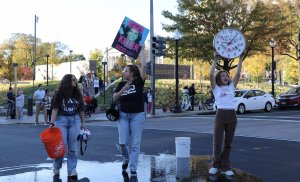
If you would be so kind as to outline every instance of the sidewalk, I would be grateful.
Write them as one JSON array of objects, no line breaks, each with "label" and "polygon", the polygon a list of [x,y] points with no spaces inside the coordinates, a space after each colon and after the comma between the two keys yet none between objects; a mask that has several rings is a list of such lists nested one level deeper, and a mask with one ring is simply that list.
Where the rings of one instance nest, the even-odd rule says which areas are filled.
[{"label": "sidewalk", "polygon": [[[202,111],[196,110],[196,106],[194,111],[183,111],[180,113],[173,113],[169,111],[165,112],[162,111],[162,109],[155,109],[155,115],[151,115],[149,118],[171,117],[184,116],[188,116],[200,114],[210,114],[215,113],[211,110],[200,110]],[[5,124],[34,124],[35,118],[35,114],[33,114],[33,116],[24,115],[23,120],[6,118],[6,116],[0,116],[0,125]],[[92,114],[90,118],[86,118],[87,123],[88,122],[95,121],[110,121],[106,118],[106,114],[101,112],[101,113]],[[42,121],[39,123],[43,124],[43,117],[42,112],[39,116],[39,121]]]}]

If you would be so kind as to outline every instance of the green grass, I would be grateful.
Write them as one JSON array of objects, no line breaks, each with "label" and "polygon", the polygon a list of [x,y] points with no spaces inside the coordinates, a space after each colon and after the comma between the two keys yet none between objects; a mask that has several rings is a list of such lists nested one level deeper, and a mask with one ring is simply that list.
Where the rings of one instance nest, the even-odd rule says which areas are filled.
[{"label": "green grass", "polygon": [[[24,108],[27,108],[27,101],[29,97],[33,97],[33,94],[36,89],[37,91],[37,85],[39,84],[43,84],[44,88],[44,89],[48,89],[47,88],[53,91],[57,88],[59,81],[50,81],[49,83],[48,81],[48,86],[46,86],[46,82],[35,82],[35,84],[33,88],[33,84],[28,82],[29,83],[21,83],[17,85],[17,89],[18,91],[22,90],[24,93],[25,99],[25,103]],[[8,91],[10,85],[8,84],[4,84],[0,83],[0,89],[1,87],[0,94],[0,105],[5,106],[6,106],[6,95]],[[12,85],[13,90],[14,89],[14,85]]]}]

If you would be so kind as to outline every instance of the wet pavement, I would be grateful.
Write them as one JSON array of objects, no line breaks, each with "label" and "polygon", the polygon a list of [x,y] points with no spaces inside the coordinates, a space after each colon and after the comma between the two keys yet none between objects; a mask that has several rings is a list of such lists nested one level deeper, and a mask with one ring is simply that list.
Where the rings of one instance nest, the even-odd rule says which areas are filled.
[{"label": "wet pavement", "polygon": [[[209,166],[208,160],[210,160],[209,156],[195,156],[191,157],[190,164],[191,177],[188,179],[181,179],[183,180],[176,179],[176,157],[173,155],[161,154],[158,156],[143,155],[142,153],[139,157],[139,165],[137,173],[138,175],[138,181],[143,182],[180,182],[178,181],[187,182],[247,182],[245,181],[254,182],[262,182],[262,180],[256,177],[234,168],[235,176],[233,177],[227,177],[220,174],[212,176],[207,175]],[[121,173],[121,167],[122,163],[119,161],[102,163],[93,161],[87,161],[79,160],[77,169],[79,176],[79,182],[117,182],[128,181],[124,174]],[[0,171],[4,171],[28,168],[31,171],[7,176],[0,176],[0,182],[53,182],[52,159],[49,159],[49,163],[36,164],[10,167],[8,168],[0,168]],[[67,182],[66,164],[65,160],[61,169],[60,180],[56,179],[57,182]],[[128,171],[128,175],[130,178],[130,172]]]}]

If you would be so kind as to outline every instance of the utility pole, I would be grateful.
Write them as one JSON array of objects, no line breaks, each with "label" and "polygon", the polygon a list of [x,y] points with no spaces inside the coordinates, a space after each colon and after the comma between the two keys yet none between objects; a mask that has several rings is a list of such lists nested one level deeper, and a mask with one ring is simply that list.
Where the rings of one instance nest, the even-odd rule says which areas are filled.
[{"label": "utility pole", "polygon": [[46,68],[46,70],[47,74],[46,72],[47,79],[46,77],[47,83],[47,87],[48,85],[48,62],[49,54],[44,55],[46,56],[46,62],[47,60],[46,65],[47,63]]},{"label": "utility pole", "polygon": [[33,86],[34,88],[34,84],[36,76],[36,25],[38,21],[38,18],[40,18],[35,15],[34,20],[34,53],[33,68]]},{"label": "utility pole", "polygon": [[300,31],[299,29],[298,38],[298,44],[296,48],[297,49],[296,52],[296,56],[298,60],[298,76],[299,74],[298,81],[298,86],[300,86]]},{"label": "utility pole", "polygon": [[[150,49],[150,58],[151,68],[150,85],[150,89],[151,87],[153,101],[152,102],[153,106],[152,113],[150,114],[155,115],[155,93],[156,95],[155,88],[155,56],[152,51],[152,49]],[[153,9],[153,0],[150,0],[150,38],[150,43],[151,47],[153,43],[152,37],[154,37],[154,26]]]}]

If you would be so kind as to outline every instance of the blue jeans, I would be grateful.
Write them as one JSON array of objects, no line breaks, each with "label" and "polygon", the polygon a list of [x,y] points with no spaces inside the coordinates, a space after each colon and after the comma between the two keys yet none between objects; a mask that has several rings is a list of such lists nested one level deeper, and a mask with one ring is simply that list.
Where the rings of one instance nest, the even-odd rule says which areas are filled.
[{"label": "blue jeans", "polygon": [[125,145],[124,149],[121,146],[121,153],[123,158],[123,162],[128,163],[129,163],[129,167],[131,171],[135,171],[137,170],[138,162],[138,158],[140,151],[141,138],[145,123],[145,114],[144,112],[136,113],[128,113],[120,112],[120,117],[118,121],[119,140],[119,144],[121,145]]},{"label": "blue jeans", "polygon": [[[68,175],[77,175],[76,169],[77,165],[78,154],[77,137],[79,135],[80,131],[80,119],[79,115],[76,115],[72,116],[58,116],[55,122],[56,127],[58,127],[61,131],[65,147],[66,147],[67,151],[67,167]],[[53,167],[57,172],[57,170],[61,169],[63,161],[63,157],[61,158],[56,158],[54,161]]]}]

